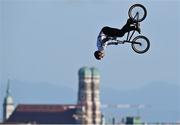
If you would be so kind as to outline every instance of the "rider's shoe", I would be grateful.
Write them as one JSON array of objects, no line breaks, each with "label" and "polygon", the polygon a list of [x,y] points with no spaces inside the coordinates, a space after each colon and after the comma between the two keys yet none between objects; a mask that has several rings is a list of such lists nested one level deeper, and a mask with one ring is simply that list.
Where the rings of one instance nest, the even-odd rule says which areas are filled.
[{"label": "rider's shoe", "polygon": [[132,23],[132,19],[130,18],[128,19],[126,24],[129,25],[133,24]]},{"label": "rider's shoe", "polygon": [[127,22],[129,25],[134,24],[134,26],[137,22],[131,18],[130,17],[127,21]]},{"label": "rider's shoe", "polygon": [[130,18],[127,20],[127,24],[130,26],[135,26],[135,30],[140,34],[141,34],[140,23],[139,23],[136,21]]}]

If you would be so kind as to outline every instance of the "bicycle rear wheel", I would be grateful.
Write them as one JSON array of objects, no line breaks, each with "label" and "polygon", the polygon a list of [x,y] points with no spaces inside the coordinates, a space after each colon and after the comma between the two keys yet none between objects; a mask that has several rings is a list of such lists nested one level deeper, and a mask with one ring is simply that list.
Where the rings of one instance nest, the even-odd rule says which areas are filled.
[{"label": "bicycle rear wheel", "polygon": [[136,4],[132,5],[129,9],[128,14],[130,18],[137,22],[141,22],[142,21],[146,18],[147,14],[147,10],[146,9],[143,5],[139,4]]},{"label": "bicycle rear wheel", "polygon": [[144,36],[140,36],[142,35],[135,37],[133,40],[132,44],[132,48],[135,52],[140,54],[144,53],[148,51],[150,47],[150,43],[148,38]]}]

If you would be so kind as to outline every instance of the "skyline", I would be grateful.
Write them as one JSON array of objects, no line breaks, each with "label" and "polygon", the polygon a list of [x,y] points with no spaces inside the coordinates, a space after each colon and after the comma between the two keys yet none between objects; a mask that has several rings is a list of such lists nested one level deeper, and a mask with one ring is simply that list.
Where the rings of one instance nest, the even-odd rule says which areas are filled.
[{"label": "skyline", "polygon": [[[113,117],[118,121],[126,116],[140,116],[143,122],[153,123],[160,122],[158,123],[164,122],[171,123],[179,121],[179,100],[176,100],[180,97],[176,94],[179,94],[179,86],[175,86],[170,84],[165,85],[164,83],[150,84],[141,88],[142,89],[136,89],[124,91],[118,91],[117,89],[107,88],[101,85],[104,83],[100,83],[100,98],[102,106],[101,110],[105,116],[109,123]],[[13,97],[15,105],[16,106],[19,104],[73,104],[77,104],[77,99],[78,79],[77,84],[76,90],[68,87],[63,87],[57,86],[50,84],[45,83],[42,89],[42,83],[38,83],[34,84],[17,81],[12,81],[13,85],[11,85],[10,95]],[[133,106],[128,108],[115,108],[116,105],[120,105],[124,107]],[[111,106],[108,108],[103,108],[105,104]],[[144,108],[138,108],[138,105],[144,105]],[[160,101],[156,101],[156,99],[160,99]],[[161,92],[157,95],[155,94]],[[5,92],[2,94],[5,95]],[[164,113],[165,115],[160,114]],[[119,98],[117,101],[117,97]],[[0,98],[1,100],[4,98]],[[167,100],[168,97],[168,102]]]},{"label": "skyline", "polygon": [[[180,86],[179,74],[180,68],[179,64],[180,60],[179,49],[180,18],[179,14],[180,3],[178,0],[170,1],[165,1],[161,0],[157,1],[130,1],[132,2],[114,0],[86,1],[79,0],[75,1],[70,0],[54,1],[39,1],[0,0],[0,30],[0,93],[0,105],[2,105],[2,100],[5,91],[8,77],[12,82],[14,87],[16,87],[20,84],[22,85],[37,86],[44,89],[43,86],[50,86],[60,88],[68,88],[72,91],[71,95],[73,96],[73,92],[76,92],[78,79],[77,72],[78,69],[83,66],[93,66],[99,68],[101,75],[101,87],[111,90],[116,90],[120,92],[138,90],[152,84],[161,83],[165,85]],[[147,17],[141,24],[141,28],[142,34],[149,38],[151,45],[150,50],[146,53],[141,55],[134,53],[130,44],[108,47],[106,50],[106,57],[101,61],[97,61],[93,56],[93,54],[96,49],[96,39],[99,32],[103,26],[108,26],[120,28],[124,25],[128,17],[128,8],[135,3],[141,3],[147,8]],[[155,98],[156,103],[161,103],[159,99]],[[26,100],[35,103],[35,99]],[[178,105],[180,101],[178,98],[176,104]],[[132,101],[136,102],[136,99],[132,99]],[[43,101],[47,101],[52,99],[42,100]],[[20,97],[16,99],[20,101]],[[66,95],[66,92],[61,93]],[[180,92],[173,92],[178,94]],[[38,94],[37,91],[34,95]],[[178,110],[180,113],[180,107]],[[65,102],[67,101],[64,97]]]}]

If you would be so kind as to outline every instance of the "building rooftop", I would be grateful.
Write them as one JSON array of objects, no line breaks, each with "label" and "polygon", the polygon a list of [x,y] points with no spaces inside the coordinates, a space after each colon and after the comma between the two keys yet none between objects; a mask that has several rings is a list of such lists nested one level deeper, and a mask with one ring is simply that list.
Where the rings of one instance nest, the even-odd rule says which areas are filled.
[{"label": "building rooftop", "polygon": [[91,68],[92,76],[100,76],[100,73],[98,69],[94,67]]},{"label": "building rooftop", "polygon": [[90,76],[91,78],[91,72],[90,68],[86,67],[83,67],[79,69],[79,76],[85,76],[83,77]]},{"label": "building rooftop", "polygon": [[17,106],[15,110],[10,117],[5,123],[29,123],[46,124],[74,124],[76,123],[75,114],[77,109],[77,105],[44,105],[37,104],[39,105],[33,104],[21,104]]}]

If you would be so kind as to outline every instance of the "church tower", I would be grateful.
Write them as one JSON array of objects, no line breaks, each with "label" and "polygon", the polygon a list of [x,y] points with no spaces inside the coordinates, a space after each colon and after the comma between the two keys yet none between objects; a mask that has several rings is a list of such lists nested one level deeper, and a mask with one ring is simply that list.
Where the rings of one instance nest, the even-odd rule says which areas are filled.
[{"label": "church tower", "polygon": [[93,119],[91,120],[93,120],[93,124],[99,124],[101,123],[101,119],[100,104],[100,74],[98,70],[99,69],[97,69],[93,67],[94,68],[91,68],[92,75],[91,79],[92,89],[91,87],[92,91],[92,109],[93,107],[92,112],[93,112],[92,115]]},{"label": "church tower", "polygon": [[6,93],[6,95],[4,99],[3,108],[3,121],[5,122],[10,116],[13,112],[14,110],[13,98],[10,96],[10,80],[8,80],[7,88]]},{"label": "church tower", "polygon": [[78,124],[100,124],[101,122],[100,104],[99,93],[100,93],[99,90],[100,76],[99,71],[95,68],[82,67],[79,71],[78,73],[79,75],[79,82],[78,99],[78,105],[79,107],[77,111],[78,120]]},{"label": "church tower", "polygon": [[79,75],[79,83],[78,98],[78,102],[79,108],[77,112],[78,118],[78,123],[81,124],[92,124],[92,102],[91,98],[92,98],[91,86],[92,88],[91,83],[91,70],[87,67],[84,67],[80,68],[80,69],[78,73]]}]

